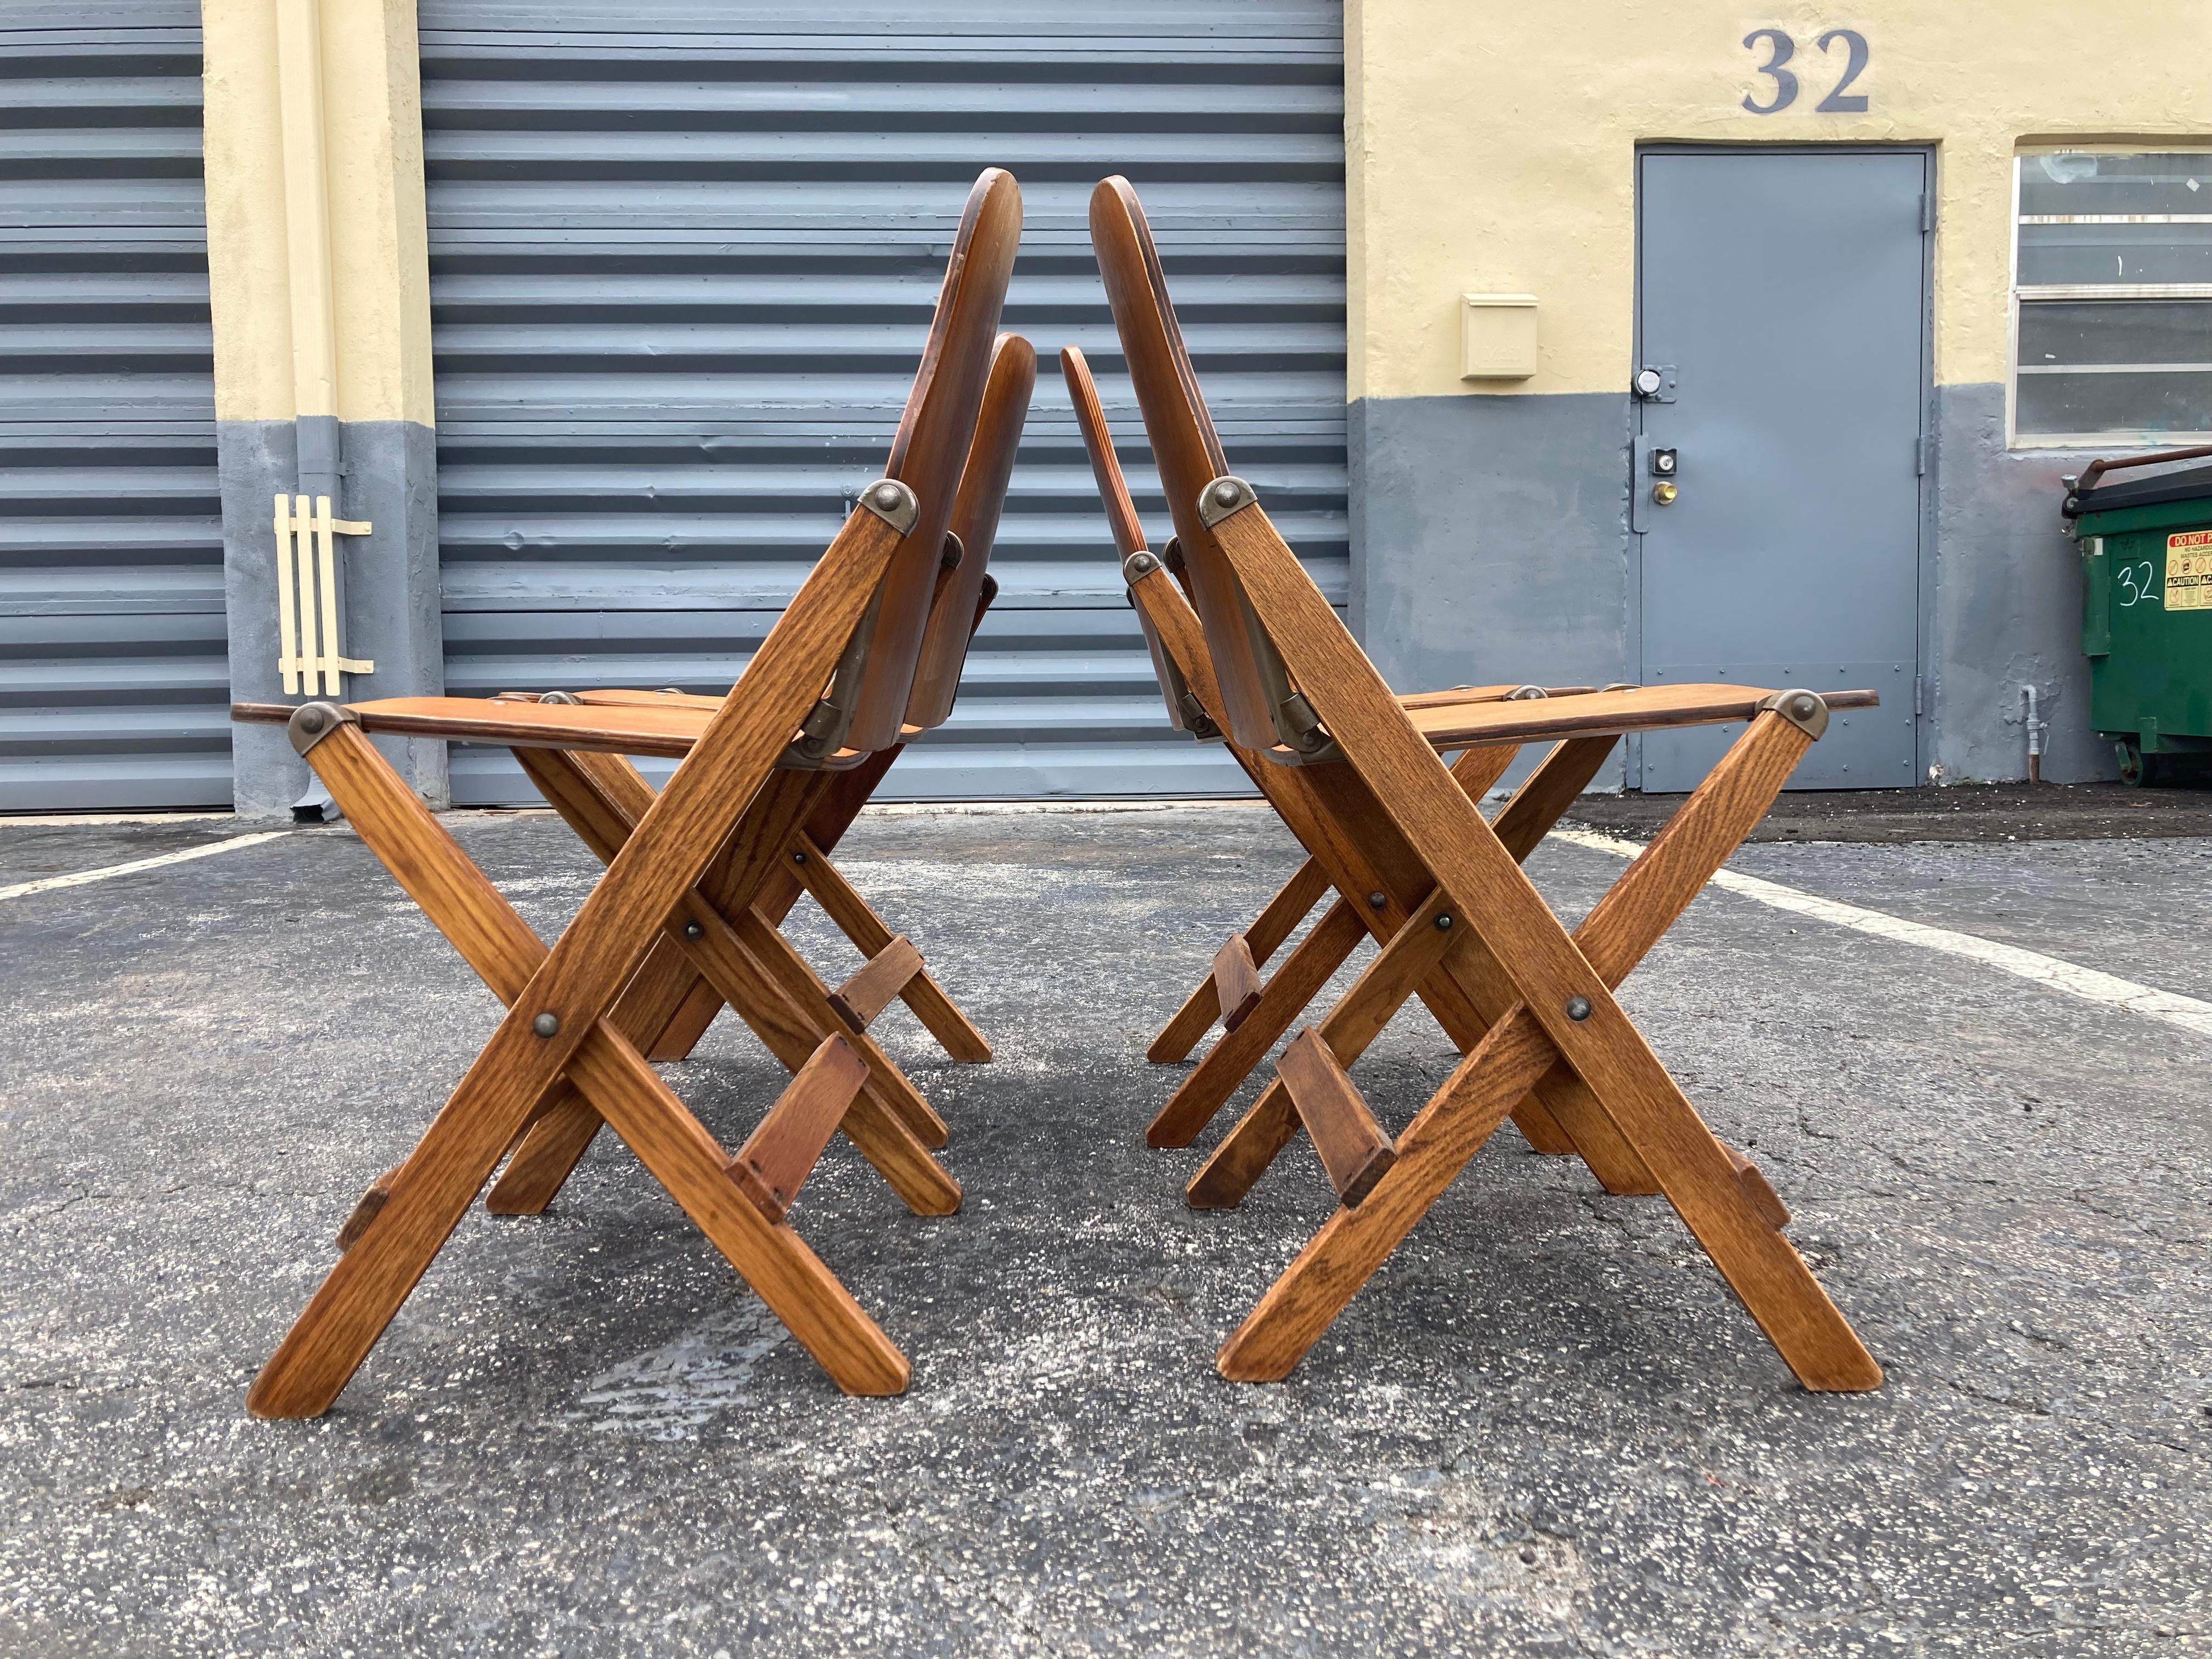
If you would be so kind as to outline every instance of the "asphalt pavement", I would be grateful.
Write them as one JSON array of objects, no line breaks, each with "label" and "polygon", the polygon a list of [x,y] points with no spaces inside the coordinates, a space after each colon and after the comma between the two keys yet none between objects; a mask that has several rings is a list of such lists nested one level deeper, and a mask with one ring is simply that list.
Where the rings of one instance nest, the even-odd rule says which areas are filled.
[{"label": "asphalt pavement", "polygon": [[[1887,1371],[1879,1393],[1824,1397],[1800,1389],[1663,1200],[1607,1197],[1584,1169],[1501,1131],[1285,1384],[1225,1382],[1213,1352],[1333,1205],[1310,1150],[1294,1146],[1237,1212],[1192,1212],[1180,1194],[1200,1153],[1147,1151],[1142,1127],[1182,1074],[1143,1050],[1219,946],[1297,863],[1297,848],[1260,807],[1209,805],[1097,811],[869,813],[839,860],[996,1044],[992,1065],[953,1066],[902,1008],[878,1029],[950,1125],[961,1213],[917,1220],[842,1142],[801,1194],[792,1220],[915,1365],[902,1398],[843,1399],[611,1136],[542,1218],[467,1218],[331,1413],[307,1424],[252,1419],[245,1389],[334,1257],[331,1236],[366,1182],[405,1153],[495,1025],[497,1005],[346,827],[308,830],[113,878],[0,899],[0,1650],[11,1654],[1238,1654],[2159,1656],[2212,1650],[2212,1036],[1934,950],[1709,891],[1627,984],[1624,1001],[1717,1132],[1753,1158],[1795,1213],[1790,1237]],[[1793,838],[1741,851],[1747,874],[2212,1002],[2212,836],[2049,838],[2001,829],[1966,840]],[[546,815],[456,814],[457,836],[542,934],[556,933],[597,868]],[[0,823],[0,888],[221,842],[255,826]],[[726,1146],[743,1139],[783,1075],[730,1016],[667,1078]],[[1404,1013],[1353,1073],[1389,1128],[1401,1127],[1456,1057],[1419,1012]],[[1553,841],[1530,870],[1571,921],[1624,867],[1607,851]],[[792,931],[830,980],[859,961],[806,903]]]}]

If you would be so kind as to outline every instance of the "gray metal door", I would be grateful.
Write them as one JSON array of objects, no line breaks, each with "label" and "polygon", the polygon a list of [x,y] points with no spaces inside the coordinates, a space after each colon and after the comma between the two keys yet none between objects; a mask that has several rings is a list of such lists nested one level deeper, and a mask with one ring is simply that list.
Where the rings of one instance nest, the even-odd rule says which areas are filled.
[{"label": "gray metal door", "polygon": [[[1650,684],[1725,680],[1819,690],[1871,687],[1882,696],[1880,709],[1841,713],[1790,781],[1793,788],[1897,787],[1917,782],[1915,696],[1927,376],[1924,229],[1929,158],[1919,151],[1734,150],[1646,152],[1639,159],[1638,366],[1660,371],[1656,396],[1639,398],[1631,516],[1639,541],[1642,678]],[[1741,726],[1644,738],[1638,787],[1658,793],[1693,788]],[[1678,493],[1662,506],[1652,492],[1664,483]]]},{"label": "gray metal door", "polygon": [[[1054,0],[967,0],[890,7],[874,0],[422,0],[421,12],[447,684],[457,693],[600,684],[725,689],[882,461],[915,366],[964,192],[984,165],[1009,167],[1024,185],[1026,229],[1006,318],[1045,358],[993,567],[1001,586],[948,726],[900,762],[886,794],[907,798],[1247,793],[1225,751],[1168,732],[1052,353],[1073,342],[1091,356],[1155,539],[1168,529],[1087,240],[1087,192],[1107,173],[1126,172],[1143,193],[1224,440],[1340,604],[1346,584],[1341,9],[1336,0],[1145,0],[1079,8]],[[456,800],[534,799],[527,783],[496,750],[454,750]]]},{"label": "gray metal door", "polygon": [[200,148],[200,30],[197,0],[14,0],[0,12],[0,100],[8,109],[0,183],[0,811],[228,805],[232,798],[222,560]]}]

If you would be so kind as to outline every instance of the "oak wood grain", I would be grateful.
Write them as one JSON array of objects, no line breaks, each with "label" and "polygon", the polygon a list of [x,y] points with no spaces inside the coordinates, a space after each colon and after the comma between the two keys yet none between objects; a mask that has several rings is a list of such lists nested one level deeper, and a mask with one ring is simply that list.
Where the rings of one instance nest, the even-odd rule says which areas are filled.
[{"label": "oak wood grain", "polygon": [[1212,974],[1224,1032],[1234,1032],[1260,1004],[1261,989],[1252,950],[1242,933],[1234,935],[1224,944],[1212,957]]},{"label": "oak wood grain", "polygon": [[1366,926],[1350,902],[1339,898],[1269,976],[1253,1010],[1236,1029],[1225,1032],[1157,1114],[1146,1130],[1146,1143],[1156,1147],[1187,1146],[1273,1046],[1366,934]]},{"label": "oak wood grain", "polygon": [[1395,1151],[1329,1046],[1310,1028],[1293,1039],[1277,1062],[1279,1078],[1296,1114],[1310,1136],[1343,1206],[1356,1209],[1395,1162]]},{"label": "oak wood grain", "polygon": [[838,1036],[827,1037],[799,1070],[727,1166],[771,1222],[781,1222],[867,1078],[866,1067],[857,1053]]},{"label": "oak wood grain", "polygon": [[830,1008],[856,1032],[864,1031],[922,968],[922,957],[908,939],[902,934],[896,937],[827,997]]}]

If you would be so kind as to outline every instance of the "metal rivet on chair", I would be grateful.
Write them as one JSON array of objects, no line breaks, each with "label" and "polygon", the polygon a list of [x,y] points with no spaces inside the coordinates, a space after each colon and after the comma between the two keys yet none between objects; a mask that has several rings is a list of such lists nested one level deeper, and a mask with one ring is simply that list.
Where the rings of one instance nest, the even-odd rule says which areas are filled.
[{"label": "metal rivet on chair", "polygon": [[558,1033],[559,1028],[558,1017],[550,1012],[538,1013],[532,1020],[532,1028],[535,1035],[541,1038],[550,1038]]},{"label": "metal rivet on chair", "polygon": [[1434,926],[1437,931],[1449,931],[1454,924],[1454,918],[1449,914],[1441,914],[1435,918]]},{"label": "metal rivet on chair", "polygon": [[326,727],[328,721],[325,711],[319,708],[310,706],[301,711],[299,720],[301,729],[309,736],[319,735]]},{"label": "metal rivet on chair", "polygon": [[894,509],[900,505],[902,498],[901,492],[895,483],[886,482],[877,486],[873,492],[874,503],[880,508],[886,510]]},{"label": "metal rivet on chair", "polygon": [[1587,998],[1577,995],[1567,1000],[1564,1009],[1570,1019],[1577,1023],[1587,1020],[1592,1012],[1592,1005]]},{"label": "metal rivet on chair", "polygon": [[1224,506],[1231,505],[1237,500],[1238,492],[1235,483],[1224,479],[1216,483],[1213,488],[1215,501]]},{"label": "metal rivet on chair", "polygon": [[1817,701],[1811,694],[1802,694],[1792,701],[1791,712],[1799,720],[1811,719],[1818,707]]},{"label": "metal rivet on chair", "polygon": [[1385,908],[1387,902],[1386,895],[1380,890],[1370,892],[1367,900],[1371,908],[1380,909]]},{"label": "metal rivet on chair", "polygon": [[686,921],[682,930],[684,937],[688,939],[695,941],[703,938],[705,931],[701,924],[696,921]]},{"label": "metal rivet on chair", "polygon": [[793,854],[793,862],[803,865],[808,861],[808,856],[805,851],[799,851]]}]

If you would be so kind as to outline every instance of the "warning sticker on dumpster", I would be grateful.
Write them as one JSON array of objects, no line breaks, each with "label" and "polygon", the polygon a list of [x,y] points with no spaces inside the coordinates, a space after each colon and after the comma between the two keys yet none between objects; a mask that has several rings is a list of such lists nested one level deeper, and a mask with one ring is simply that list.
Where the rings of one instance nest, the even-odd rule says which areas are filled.
[{"label": "warning sticker on dumpster", "polygon": [[2212,531],[2194,531],[2172,534],[2167,538],[2163,606],[2168,610],[2212,609]]}]

